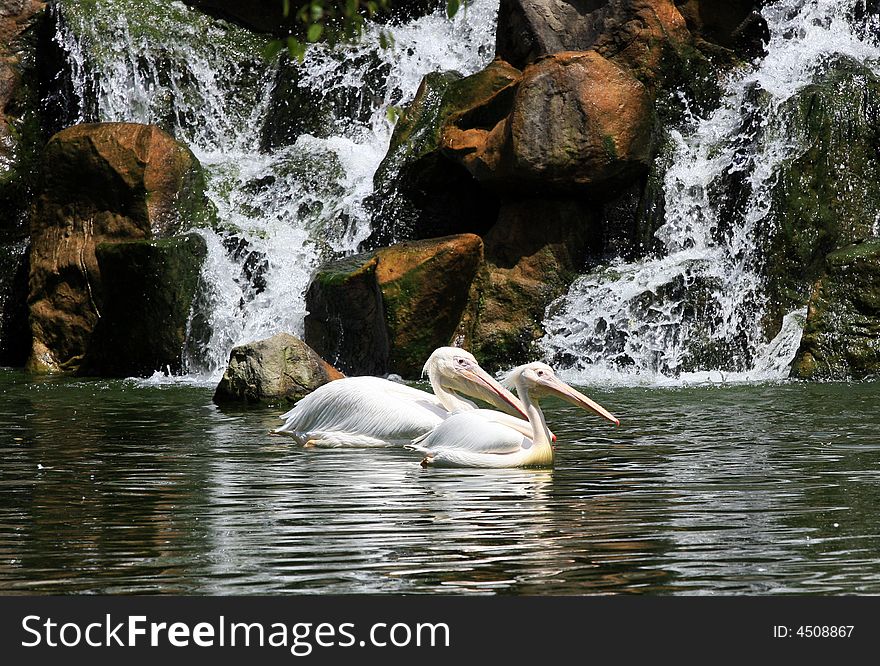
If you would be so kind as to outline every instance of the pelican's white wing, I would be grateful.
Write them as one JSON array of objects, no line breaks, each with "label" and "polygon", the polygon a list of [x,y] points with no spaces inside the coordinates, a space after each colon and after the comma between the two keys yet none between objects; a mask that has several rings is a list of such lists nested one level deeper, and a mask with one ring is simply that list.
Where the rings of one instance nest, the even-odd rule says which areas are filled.
[{"label": "pelican's white wing", "polygon": [[[428,433],[413,440],[410,448],[429,455],[439,452],[453,451],[488,454],[508,454],[532,447],[531,426],[528,422],[490,410],[477,410],[472,412],[464,412],[451,415]],[[508,418],[514,423],[507,423]]]},{"label": "pelican's white wing", "polygon": [[391,381],[374,377],[351,377],[337,380],[324,385],[301,400],[282,417],[286,422],[277,432],[292,434],[303,442],[312,441],[316,444],[329,446],[366,445],[380,446],[404,443],[432,429],[446,417],[447,413],[434,395]]}]

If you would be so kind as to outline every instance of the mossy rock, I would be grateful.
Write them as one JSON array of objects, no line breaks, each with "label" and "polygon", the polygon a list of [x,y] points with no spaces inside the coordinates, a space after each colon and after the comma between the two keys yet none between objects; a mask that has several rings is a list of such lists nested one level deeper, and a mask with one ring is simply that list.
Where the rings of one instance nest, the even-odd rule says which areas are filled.
[{"label": "mossy rock", "polygon": [[341,373],[325,361],[305,343],[290,334],[281,333],[267,339],[233,348],[226,371],[216,389],[213,399],[216,404],[239,403],[253,404],[266,403],[292,403],[307,395],[324,384],[343,377]]},{"label": "mossy rock", "polygon": [[183,354],[190,311],[198,286],[201,267],[207,253],[206,242],[197,233],[165,239],[99,244],[95,252],[102,279],[102,307],[80,373],[104,376],[148,376],[159,370],[179,373],[183,368]]},{"label": "mossy rock", "polygon": [[305,342],[323,358],[347,374],[381,375],[387,372],[389,349],[388,336],[384,321],[382,298],[376,279],[377,259],[373,253],[366,253],[327,263],[317,269],[306,294]]},{"label": "mossy rock", "polygon": [[378,251],[376,277],[382,296],[390,346],[389,371],[408,378],[418,378],[426,360],[436,348],[447,345],[453,337],[467,303],[470,286],[483,259],[483,243],[477,235],[464,234],[442,238],[402,243]]},{"label": "mossy rock", "polygon": [[490,128],[508,113],[519,72],[502,61],[495,61],[483,70],[465,78],[456,72],[431,73],[424,78],[413,100],[397,120],[388,151],[374,177],[374,194],[370,200],[374,232],[366,245],[373,247],[387,245],[406,239],[422,239],[468,232],[484,233],[498,214],[498,202],[496,195],[482,187],[449,151],[444,141],[445,130],[453,126]]},{"label": "mossy rock", "polygon": [[855,244],[829,254],[826,261],[827,271],[814,285],[810,299],[805,327],[799,351],[793,366],[793,376],[805,379],[859,379],[880,375],[880,240],[875,239],[863,243]]},{"label": "mossy rock", "polygon": [[322,356],[348,374],[383,374],[393,372],[412,379],[418,378],[425,361],[435,348],[449,344],[465,310],[471,285],[481,263],[483,244],[473,233],[441,238],[407,242],[325,264],[318,269],[306,294],[305,341]]},{"label": "mossy rock", "polygon": [[798,133],[796,137],[806,148],[796,157],[783,164],[771,193],[772,209],[762,238],[770,301],[769,317],[778,323],[784,314],[807,303],[810,288],[826,269],[826,256],[837,249],[870,238],[880,210],[880,161],[877,150],[880,140],[880,79],[869,69],[843,57],[830,65],[828,71],[787,103],[788,127]]}]

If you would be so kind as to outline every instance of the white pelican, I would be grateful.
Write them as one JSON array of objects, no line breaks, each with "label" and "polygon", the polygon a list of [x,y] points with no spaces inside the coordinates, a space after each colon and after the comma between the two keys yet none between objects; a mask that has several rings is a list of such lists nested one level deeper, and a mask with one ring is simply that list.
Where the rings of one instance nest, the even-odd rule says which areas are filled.
[{"label": "white pelican", "polygon": [[[480,367],[473,355],[461,348],[443,347],[434,351],[424,366],[423,374],[427,374],[434,391],[433,395],[406,385],[376,377],[352,377],[336,380],[322,386],[301,400],[282,417],[286,423],[274,433],[291,435],[302,445],[308,447],[353,447],[400,446],[433,429],[452,413],[471,411],[520,429],[524,434],[532,434],[522,403]],[[479,408],[458,393],[463,393],[486,401],[521,418]]]},{"label": "white pelican", "polygon": [[580,407],[592,410],[619,426],[619,420],[605,409],[559,379],[550,366],[540,362],[534,362],[514,368],[504,382],[513,384],[525,407],[534,436],[489,419],[477,417],[467,412],[451,415],[430,432],[413,440],[409,448],[424,453],[423,466],[431,465],[457,467],[539,467],[552,465],[554,456],[550,433],[537,400],[546,395],[555,395]]}]

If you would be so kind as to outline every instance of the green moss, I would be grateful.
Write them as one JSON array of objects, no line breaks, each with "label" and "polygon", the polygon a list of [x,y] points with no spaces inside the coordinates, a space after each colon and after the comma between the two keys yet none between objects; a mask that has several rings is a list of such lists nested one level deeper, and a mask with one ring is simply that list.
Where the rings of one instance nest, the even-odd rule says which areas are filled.
[{"label": "green moss", "polygon": [[880,207],[880,162],[877,151],[880,134],[880,79],[870,70],[843,57],[830,65],[826,73],[787,103],[788,127],[797,133],[794,138],[805,147],[799,155],[783,164],[771,193],[772,206],[768,224],[763,231],[772,319],[779,321],[784,313],[806,303],[809,288],[824,272],[828,255],[839,248],[870,238]]},{"label": "green moss", "polygon": [[793,368],[793,375],[806,379],[858,379],[880,374],[880,240],[875,239],[836,250],[828,256],[827,271],[813,287],[809,303],[808,314],[800,349]]}]

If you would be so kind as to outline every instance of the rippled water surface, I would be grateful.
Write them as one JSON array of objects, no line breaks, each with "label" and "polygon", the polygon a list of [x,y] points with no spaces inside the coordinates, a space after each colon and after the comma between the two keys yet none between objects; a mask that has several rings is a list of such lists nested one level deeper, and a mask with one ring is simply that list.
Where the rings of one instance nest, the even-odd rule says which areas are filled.
[{"label": "rippled water surface", "polygon": [[218,594],[323,592],[588,594],[593,593],[861,593],[880,594],[880,384],[792,384],[665,389],[627,388],[588,392],[623,418],[619,430],[562,403],[548,402],[545,412],[559,439],[554,470],[421,470],[416,454],[395,450],[302,450],[268,434],[280,409],[224,411],[211,404],[211,390],[181,386],[143,387],[130,382],[34,380],[16,372],[0,371],[0,593],[195,593]]}]

